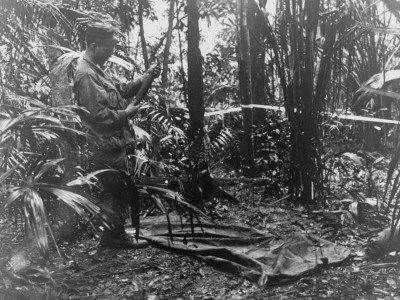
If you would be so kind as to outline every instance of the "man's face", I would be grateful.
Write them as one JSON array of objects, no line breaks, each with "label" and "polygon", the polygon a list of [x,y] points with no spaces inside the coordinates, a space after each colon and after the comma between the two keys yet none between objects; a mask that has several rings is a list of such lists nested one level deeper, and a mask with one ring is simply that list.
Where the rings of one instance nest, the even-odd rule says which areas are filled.
[{"label": "man's face", "polygon": [[115,42],[111,39],[107,40],[103,42],[98,44],[96,44],[94,49],[95,51],[95,55],[94,59],[97,64],[102,65],[110,58],[113,53],[115,49]]}]

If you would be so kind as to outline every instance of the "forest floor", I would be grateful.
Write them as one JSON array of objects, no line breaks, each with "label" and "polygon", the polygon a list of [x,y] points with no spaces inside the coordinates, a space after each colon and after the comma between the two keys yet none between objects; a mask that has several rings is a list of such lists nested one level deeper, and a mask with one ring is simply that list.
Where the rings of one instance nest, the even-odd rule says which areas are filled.
[{"label": "forest floor", "polygon": [[[363,259],[367,240],[357,235],[358,225],[342,227],[336,232],[335,242],[351,249],[352,257],[339,265],[323,267],[291,282],[279,285],[261,287],[242,278],[221,272],[193,258],[150,247],[128,250],[114,250],[98,248],[99,237],[84,231],[72,235],[69,240],[61,241],[59,246],[69,259],[63,261],[53,248],[50,261],[45,261],[34,251],[28,255],[31,266],[29,275],[13,277],[5,272],[8,262],[20,243],[14,227],[4,219],[0,224],[0,271],[0,300],[27,299],[161,299],[194,299],[198,300],[225,299],[400,299],[400,277],[399,266],[395,258],[388,258],[384,261],[370,261]],[[227,224],[237,224],[252,227],[279,236],[283,236],[298,232],[314,233],[329,239],[325,232],[329,224],[340,223],[341,217],[334,212],[322,212],[317,209],[308,209],[264,196],[264,191],[262,187],[251,191],[243,191],[235,196],[241,201],[237,204],[219,201],[212,222]]]}]

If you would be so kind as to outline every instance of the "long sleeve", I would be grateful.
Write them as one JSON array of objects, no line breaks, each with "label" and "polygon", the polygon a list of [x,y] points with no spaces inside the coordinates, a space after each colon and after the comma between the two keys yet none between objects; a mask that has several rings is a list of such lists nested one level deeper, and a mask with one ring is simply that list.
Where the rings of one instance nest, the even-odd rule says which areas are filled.
[{"label": "long sleeve", "polygon": [[118,107],[118,91],[111,86],[105,88],[98,79],[89,72],[83,75],[75,85],[75,89],[79,106],[86,108],[89,112],[89,114],[85,114],[86,119],[100,127],[107,126],[119,125],[125,121],[127,116],[125,111],[120,107]]},{"label": "long sleeve", "polygon": [[124,88],[125,89],[120,89],[121,96],[126,99],[130,98],[136,95],[136,94],[139,90],[142,84],[142,83],[141,79],[136,79],[134,80],[129,82]]}]

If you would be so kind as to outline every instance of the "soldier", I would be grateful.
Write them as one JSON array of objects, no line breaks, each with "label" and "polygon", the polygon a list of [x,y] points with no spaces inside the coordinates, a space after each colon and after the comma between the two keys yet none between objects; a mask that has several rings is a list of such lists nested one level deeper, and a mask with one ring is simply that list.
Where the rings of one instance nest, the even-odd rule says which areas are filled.
[{"label": "soldier", "polygon": [[[111,26],[100,23],[92,23],[87,26],[86,33],[86,50],[78,61],[77,67],[74,78],[74,91],[76,99],[78,105],[83,107],[89,112],[80,112],[80,116],[83,126],[98,139],[95,146],[91,145],[95,170],[113,168],[129,174],[126,147],[134,141],[129,130],[128,118],[137,113],[141,105],[131,103],[125,107],[123,98],[127,99],[135,95],[150,72],[158,76],[160,72],[159,65],[150,69],[141,77],[128,83],[122,92],[119,86],[115,84],[111,78],[102,68],[113,53],[118,40],[114,35],[114,31]],[[104,188],[104,199],[121,217],[129,202],[128,195],[133,195],[129,191],[128,185],[118,176],[106,172],[99,175],[99,179]],[[130,248],[135,246],[133,238],[127,234],[123,223],[111,230],[105,229],[99,244],[106,247]]]}]

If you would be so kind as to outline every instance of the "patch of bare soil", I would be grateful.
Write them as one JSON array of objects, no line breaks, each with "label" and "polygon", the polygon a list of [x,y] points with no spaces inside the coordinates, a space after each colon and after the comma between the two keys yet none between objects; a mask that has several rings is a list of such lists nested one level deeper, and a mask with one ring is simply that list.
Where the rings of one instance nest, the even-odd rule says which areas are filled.
[{"label": "patch of bare soil", "polygon": [[[341,265],[324,267],[306,275],[300,279],[273,286],[268,285],[261,287],[244,279],[218,271],[193,258],[172,253],[150,247],[132,250],[120,250],[102,249],[97,247],[99,237],[88,234],[87,232],[76,234],[68,241],[61,242],[60,247],[67,257],[64,261],[58,256],[54,248],[50,262],[43,261],[34,250],[28,255],[31,265],[29,272],[13,276],[7,270],[7,263],[17,247],[15,233],[11,235],[10,226],[6,223],[0,224],[1,228],[0,263],[2,267],[0,285],[0,299],[116,299],[191,299],[196,300],[229,299],[400,299],[400,277],[396,260],[388,261],[363,261],[363,257],[366,240],[357,236],[357,227],[348,229],[339,226],[335,214],[323,214],[264,197],[262,190],[240,194],[240,204],[218,202],[212,221],[217,223],[245,225],[269,232],[277,236],[284,236],[297,232],[306,232],[316,234],[351,248],[354,255],[351,259]],[[332,226],[327,226],[329,219]]]}]

